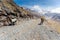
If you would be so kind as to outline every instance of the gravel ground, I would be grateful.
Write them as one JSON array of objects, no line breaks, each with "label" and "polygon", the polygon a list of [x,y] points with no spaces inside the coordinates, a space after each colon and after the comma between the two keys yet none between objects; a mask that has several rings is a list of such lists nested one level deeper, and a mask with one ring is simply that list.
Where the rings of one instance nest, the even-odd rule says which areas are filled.
[{"label": "gravel ground", "polygon": [[0,27],[0,40],[60,40],[60,34],[59,34],[51,28],[45,25],[38,25],[38,24],[40,21],[40,19],[32,19],[28,20],[24,20],[23,22],[23,20],[19,22],[18,23],[18,24],[14,26],[10,26]]}]

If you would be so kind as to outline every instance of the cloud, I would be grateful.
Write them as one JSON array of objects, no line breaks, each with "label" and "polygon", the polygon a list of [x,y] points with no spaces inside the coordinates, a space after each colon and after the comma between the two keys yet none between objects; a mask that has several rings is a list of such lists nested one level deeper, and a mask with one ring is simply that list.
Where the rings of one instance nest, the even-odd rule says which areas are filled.
[{"label": "cloud", "polygon": [[38,12],[38,13],[45,14],[46,12],[46,10],[40,6],[39,5],[35,5],[31,7],[31,10],[34,10]]},{"label": "cloud", "polygon": [[54,13],[60,13],[60,7],[59,7],[52,9],[51,12]]},{"label": "cloud", "polygon": [[[31,6],[27,6],[28,9],[29,7],[29,9],[37,11],[39,13],[45,14],[46,13],[49,11],[52,13],[60,13],[60,7],[50,7],[44,8],[38,5],[35,5]],[[25,6],[26,6],[26,5],[25,4]]]},{"label": "cloud", "polygon": [[35,6],[32,6],[31,10],[36,10],[34,11],[42,12],[42,8],[38,5],[33,5]]}]

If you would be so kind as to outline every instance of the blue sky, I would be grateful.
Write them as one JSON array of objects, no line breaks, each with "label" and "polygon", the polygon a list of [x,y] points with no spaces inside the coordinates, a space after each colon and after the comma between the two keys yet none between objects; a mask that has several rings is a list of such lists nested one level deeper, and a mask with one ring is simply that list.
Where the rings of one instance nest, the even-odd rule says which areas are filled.
[{"label": "blue sky", "polygon": [[43,7],[46,7],[53,6],[51,7],[60,6],[60,0],[13,0],[17,3],[16,4],[24,6],[23,5],[29,6],[38,5],[39,5]]},{"label": "blue sky", "polygon": [[37,4],[38,7],[46,8],[50,8],[50,9],[54,8],[58,8],[59,10],[60,6],[60,0],[14,0],[16,3],[17,4],[21,6],[31,8],[29,7],[34,7],[35,5],[35,8]]}]

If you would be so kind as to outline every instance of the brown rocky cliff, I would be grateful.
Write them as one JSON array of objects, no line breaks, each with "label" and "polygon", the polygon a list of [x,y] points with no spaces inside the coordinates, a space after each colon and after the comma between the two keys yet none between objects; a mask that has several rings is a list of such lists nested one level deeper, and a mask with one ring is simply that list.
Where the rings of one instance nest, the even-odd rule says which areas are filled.
[{"label": "brown rocky cliff", "polygon": [[[1,7],[2,9],[7,11],[8,12],[10,12],[17,15],[18,17],[18,13],[20,15],[21,14],[22,15],[26,15],[27,14],[26,10],[23,9],[23,7],[18,7],[20,6],[16,5],[17,4],[12,1],[14,0],[1,0],[0,4],[2,4]],[[3,7],[4,8],[2,8],[2,7]]]}]

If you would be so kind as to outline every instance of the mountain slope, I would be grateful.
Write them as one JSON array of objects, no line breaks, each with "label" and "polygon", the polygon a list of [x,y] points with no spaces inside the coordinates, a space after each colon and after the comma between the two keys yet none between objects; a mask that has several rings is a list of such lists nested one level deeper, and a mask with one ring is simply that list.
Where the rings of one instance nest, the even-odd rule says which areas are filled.
[{"label": "mountain slope", "polygon": [[[0,22],[1,20],[0,25],[9,25],[14,24],[17,20],[18,19],[21,17],[24,18],[30,17],[31,19],[32,16],[29,12],[22,7],[20,7],[17,5],[15,5],[17,4],[12,1],[14,0],[0,0]],[[5,19],[5,20],[4,21],[4,19]]]},{"label": "mountain slope", "polygon": [[[29,11],[24,8],[17,5],[15,5],[17,4],[12,1],[14,0],[0,0],[0,20],[1,18],[0,22],[1,20],[0,25],[5,25],[3,26],[10,25],[15,25],[16,21],[21,18],[34,18],[35,17],[40,18],[44,20],[45,20],[44,16],[42,16],[39,14],[38,13]],[[4,21],[4,19],[5,19],[5,20]]]},{"label": "mountain slope", "polygon": [[60,22],[60,14],[58,13],[48,13],[44,14],[47,19],[51,19],[55,21]]}]

